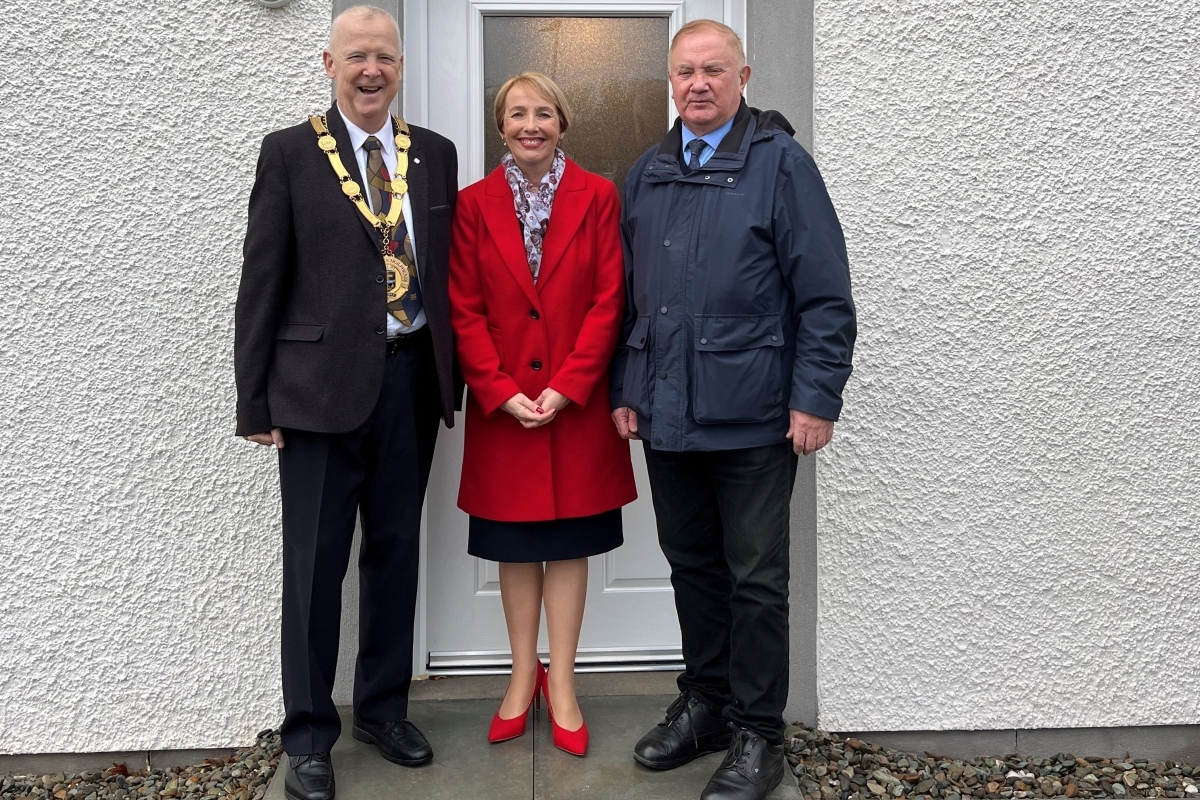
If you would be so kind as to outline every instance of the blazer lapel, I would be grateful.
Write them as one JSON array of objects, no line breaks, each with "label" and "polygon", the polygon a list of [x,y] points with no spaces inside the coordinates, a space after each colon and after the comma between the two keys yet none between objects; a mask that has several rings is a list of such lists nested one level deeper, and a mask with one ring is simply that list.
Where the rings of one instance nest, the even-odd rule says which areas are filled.
[{"label": "blazer lapel", "polygon": [[486,201],[481,204],[482,215],[502,258],[522,289],[535,307],[539,305],[525,250],[521,228],[516,216],[512,192],[505,177],[503,167],[497,167],[486,179]]},{"label": "blazer lapel", "polygon": [[582,169],[568,158],[560,186],[555,194],[543,249],[543,255],[537,283],[539,294],[562,259],[570,243],[573,239],[591,203],[593,193],[586,185]]},{"label": "blazer lapel", "polygon": [[416,265],[419,280],[425,282],[425,260],[420,256],[429,245],[428,233],[429,229],[429,195],[428,174],[421,151],[414,140],[408,152],[409,162],[406,179],[414,229],[411,234],[415,243]]},{"label": "blazer lapel", "polygon": [[[335,104],[327,114],[327,122],[330,132],[336,140],[341,161],[353,180],[355,180],[365,193],[366,185],[359,169],[355,151],[345,124]],[[377,248],[379,243],[378,233],[372,224],[368,222],[355,206],[354,213]],[[330,166],[330,173],[336,183],[337,178]],[[323,153],[321,159],[326,160]],[[350,202],[346,198],[342,202]]]}]

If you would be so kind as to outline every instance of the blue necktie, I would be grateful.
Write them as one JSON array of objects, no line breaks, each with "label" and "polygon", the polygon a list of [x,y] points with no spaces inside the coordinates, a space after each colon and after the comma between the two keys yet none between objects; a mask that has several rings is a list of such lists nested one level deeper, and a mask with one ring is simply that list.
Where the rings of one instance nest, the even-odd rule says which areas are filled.
[{"label": "blue necktie", "polygon": [[697,138],[688,143],[686,148],[689,153],[688,162],[687,162],[689,169],[696,170],[700,168],[700,155],[706,144],[705,140]]}]

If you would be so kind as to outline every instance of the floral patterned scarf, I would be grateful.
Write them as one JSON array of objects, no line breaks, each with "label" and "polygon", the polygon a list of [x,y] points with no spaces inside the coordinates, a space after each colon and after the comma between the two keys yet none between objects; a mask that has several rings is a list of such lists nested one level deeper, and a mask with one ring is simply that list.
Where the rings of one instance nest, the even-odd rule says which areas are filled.
[{"label": "floral patterned scarf", "polygon": [[543,251],[543,243],[554,198],[565,168],[565,155],[557,149],[550,169],[537,186],[532,185],[517,166],[511,153],[506,153],[500,162],[513,195],[516,213],[523,230],[524,242],[529,268],[535,284],[539,275]]}]

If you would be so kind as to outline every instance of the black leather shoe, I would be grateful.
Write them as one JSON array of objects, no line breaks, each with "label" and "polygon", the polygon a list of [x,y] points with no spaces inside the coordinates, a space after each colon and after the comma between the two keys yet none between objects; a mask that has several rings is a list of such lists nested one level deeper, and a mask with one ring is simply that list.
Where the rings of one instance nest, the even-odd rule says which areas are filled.
[{"label": "black leather shoe", "polygon": [[666,770],[678,767],[704,755],[725,750],[731,741],[731,731],[720,711],[692,692],[684,691],[667,710],[665,719],[639,740],[634,749],[634,757],[637,762],[651,769]]},{"label": "black leather shoe", "polygon": [[352,731],[353,738],[363,742],[376,745],[386,760],[405,766],[419,766],[430,762],[433,757],[432,748],[424,736],[416,726],[406,719],[380,724],[369,723],[355,719]]},{"label": "black leather shoe", "polygon": [[736,729],[725,758],[708,783],[699,800],[764,800],[781,782],[784,776],[785,764],[783,745],[770,745],[759,735],[744,729]]},{"label": "black leather shoe", "polygon": [[289,756],[289,765],[284,784],[284,795],[289,800],[333,800],[335,793],[335,783],[333,770],[328,751],[303,755]]}]

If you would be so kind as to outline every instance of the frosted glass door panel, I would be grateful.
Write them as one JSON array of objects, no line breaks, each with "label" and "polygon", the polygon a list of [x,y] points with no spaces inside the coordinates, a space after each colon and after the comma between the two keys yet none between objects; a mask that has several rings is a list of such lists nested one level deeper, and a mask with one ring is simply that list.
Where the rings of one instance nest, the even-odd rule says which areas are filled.
[{"label": "frosted glass door panel", "polygon": [[574,120],[561,146],[565,153],[583,167],[611,179],[623,190],[626,174],[640,155],[665,136],[669,119],[669,91],[667,79],[668,20],[664,17],[600,17],[492,16],[484,17],[484,118],[488,127],[485,139],[485,169],[492,170],[506,151],[494,126],[493,102],[504,80],[527,69],[547,73],[563,89],[574,112]]}]

